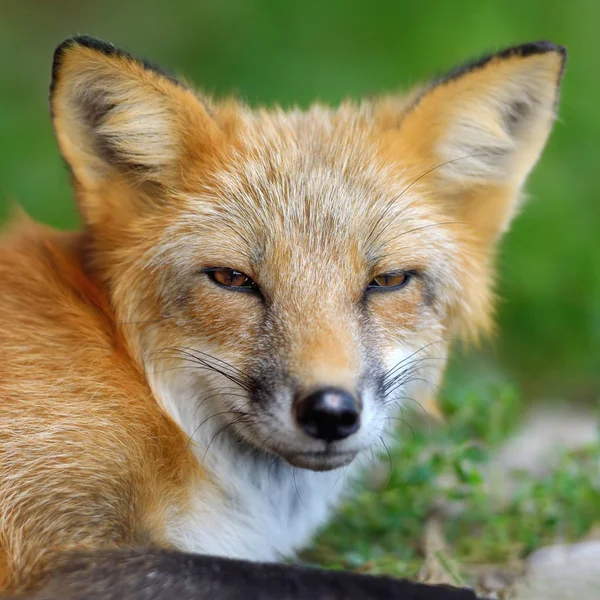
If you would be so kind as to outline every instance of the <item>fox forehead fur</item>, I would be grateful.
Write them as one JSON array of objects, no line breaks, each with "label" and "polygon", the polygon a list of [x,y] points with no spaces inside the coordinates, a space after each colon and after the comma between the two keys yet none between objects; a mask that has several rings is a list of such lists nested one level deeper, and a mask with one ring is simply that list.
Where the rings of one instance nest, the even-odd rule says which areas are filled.
[{"label": "fox forehead fur", "polygon": [[[305,111],[253,110],[237,100],[215,101],[112,46],[89,38],[75,38],[62,44],[55,54],[51,106],[58,143],[71,171],[83,223],[80,234],[60,235],[30,224],[18,226],[3,242],[0,269],[7,277],[7,294],[0,304],[0,347],[8,358],[0,367],[0,411],[13,418],[10,433],[0,418],[0,452],[11,458],[9,479],[1,476],[0,581],[14,582],[48,549],[80,544],[150,543],[241,557],[274,559],[301,545],[325,518],[339,470],[389,434],[389,418],[406,397],[424,399],[440,379],[451,340],[477,337],[491,329],[493,266],[495,245],[518,208],[523,184],[552,129],[565,51],[545,41],[521,46],[484,58],[406,96],[393,96],[330,108],[318,104]],[[357,398],[362,416],[358,432],[333,444],[308,437],[294,422],[293,399],[325,386],[344,389]],[[255,282],[254,292],[219,286],[206,273],[213,268],[231,268]],[[373,279],[389,273],[406,275],[405,286],[392,290],[370,288]],[[113,529],[93,533],[91,524],[101,516]],[[58,508],[69,489],[79,500]],[[33,341],[46,334],[55,336],[51,345]],[[66,477],[70,470],[81,474],[82,483]]]}]

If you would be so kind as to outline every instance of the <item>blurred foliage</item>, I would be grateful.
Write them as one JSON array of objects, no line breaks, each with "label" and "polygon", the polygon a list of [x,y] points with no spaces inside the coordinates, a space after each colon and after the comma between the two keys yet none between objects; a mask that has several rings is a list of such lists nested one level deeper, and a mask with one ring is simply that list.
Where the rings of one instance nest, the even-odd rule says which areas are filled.
[{"label": "blurred foliage", "polygon": [[10,202],[19,202],[32,216],[62,228],[75,226],[76,214],[66,174],[53,139],[46,101],[52,50],[63,38],[83,32],[102,37],[178,72],[204,89],[219,94],[237,93],[255,104],[305,105],[315,99],[331,102],[411,85],[482,52],[525,41],[544,38],[566,45],[570,53],[559,120],[546,151],[528,186],[530,201],[503,245],[498,283],[500,335],[495,345],[499,363],[514,373],[532,392],[590,398],[597,394],[600,381],[600,181],[598,176],[600,127],[600,52],[597,42],[600,19],[599,0],[465,0],[417,2],[405,0],[347,0],[287,2],[272,0],[199,0],[82,2],[78,0],[0,0],[0,208],[5,215]]},{"label": "blurred foliage", "polygon": [[[397,442],[392,451],[380,457],[382,466],[390,463],[389,475],[377,483],[375,491],[357,484],[358,491],[346,505],[337,519],[322,532],[314,547],[302,556],[307,562],[331,567],[415,577],[423,564],[423,540],[427,522],[434,515],[441,523],[452,561],[465,579],[483,565],[517,565],[533,550],[551,544],[578,540],[600,524],[600,446],[594,445],[558,455],[557,465],[548,473],[537,478],[511,473],[514,490],[505,500],[488,492],[494,485],[494,471],[485,476],[490,456],[513,431],[525,407],[514,386],[493,378],[480,377],[467,386],[462,383],[450,381],[442,404],[449,418],[447,427],[418,425],[418,414],[402,414],[414,427],[409,431],[400,425]],[[371,473],[378,468],[367,465]]]}]

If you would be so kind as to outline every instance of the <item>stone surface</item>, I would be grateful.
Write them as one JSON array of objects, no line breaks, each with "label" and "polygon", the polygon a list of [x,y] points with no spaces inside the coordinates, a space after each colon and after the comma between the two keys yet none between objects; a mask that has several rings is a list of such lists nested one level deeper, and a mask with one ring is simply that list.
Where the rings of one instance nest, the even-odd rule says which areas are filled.
[{"label": "stone surface", "polygon": [[598,600],[600,596],[600,541],[587,541],[569,545],[557,545],[544,548],[532,553],[527,562],[527,574],[524,580],[517,585],[513,596],[515,600]]},{"label": "stone surface", "polygon": [[486,472],[486,480],[490,494],[500,503],[507,501],[516,489],[515,473],[524,473],[534,479],[539,479],[549,474],[565,451],[581,449],[597,443],[599,438],[598,420],[592,413],[581,408],[575,409],[569,406],[551,406],[545,404],[532,410],[514,435],[505,442],[491,459]]}]

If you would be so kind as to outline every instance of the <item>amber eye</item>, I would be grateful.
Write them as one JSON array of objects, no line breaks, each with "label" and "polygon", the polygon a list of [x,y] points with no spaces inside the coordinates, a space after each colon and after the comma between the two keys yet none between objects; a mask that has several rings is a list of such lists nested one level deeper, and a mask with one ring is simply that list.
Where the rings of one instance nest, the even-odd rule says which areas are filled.
[{"label": "amber eye", "polygon": [[250,277],[241,272],[234,269],[226,268],[210,268],[205,270],[208,277],[218,284],[222,286],[247,290],[257,290],[257,285]]},{"label": "amber eye", "polygon": [[405,271],[400,271],[402,272],[388,273],[376,276],[366,288],[370,290],[375,289],[397,289],[405,286],[413,275],[411,272]]}]

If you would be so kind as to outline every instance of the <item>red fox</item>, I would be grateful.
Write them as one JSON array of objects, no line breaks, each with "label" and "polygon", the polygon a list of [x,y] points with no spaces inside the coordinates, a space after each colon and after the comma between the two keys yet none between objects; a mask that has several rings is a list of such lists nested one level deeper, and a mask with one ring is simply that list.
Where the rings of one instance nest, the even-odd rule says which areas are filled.
[{"label": "red fox", "polygon": [[[22,217],[10,225],[0,241],[0,592],[35,591],[67,557],[97,565],[112,555],[115,570],[148,549],[147,585],[159,570],[160,557],[206,555],[228,575],[240,559],[270,563],[293,555],[326,519],[366,451],[385,443],[392,417],[405,399],[440,381],[451,340],[475,338],[491,330],[493,265],[496,244],[518,209],[523,183],[538,159],[554,121],[566,50],[547,41],[525,44],[482,58],[406,95],[297,110],[251,109],[238,100],[213,100],[157,68],[103,42],[81,36],[61,43],[54,56],[50,97],[52,118],[60,150],[69,168],[83,225],[77,233],[60,233]],[[296,598],[281,589],[268,598]],[[89,592],[51,597],[98,597]]]}]

